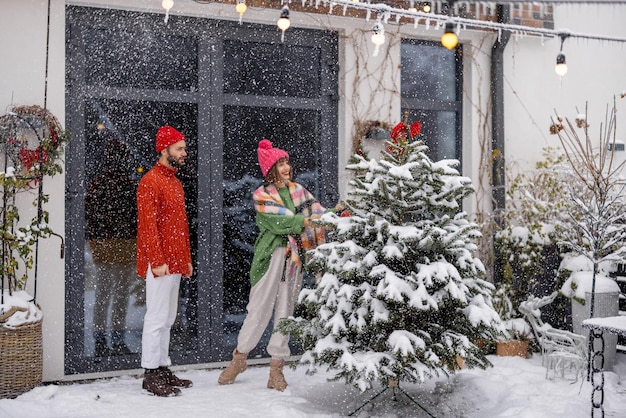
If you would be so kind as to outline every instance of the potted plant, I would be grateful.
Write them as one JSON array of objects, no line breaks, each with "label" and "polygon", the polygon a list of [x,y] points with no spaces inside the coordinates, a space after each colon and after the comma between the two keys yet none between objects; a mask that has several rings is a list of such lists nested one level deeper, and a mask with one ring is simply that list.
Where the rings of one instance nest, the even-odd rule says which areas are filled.
[{"label": "potted plant", "polygon": [[[3,156],[4,168],[0,175],[0,191],[2,195],[0,243],[1,262],[0,323],[0,351],[2,358],[0,365],[0,398],[15,397],[39,384],[42,378],[42,354],[41,327],[43,315],[36,301],[36,284],[38,253],[37,240],[55,235],[48,225],[49,213],[43,208],[49,197],[43,193],[43,177],[62,173],[61,159],[63,147],[70,137],[61,129],[59,121],[48,111],[38,106],[19,106],[0,118],[0,152]],[[34,275],[32,286],[26,288],[30,274]],[[29,198],[33,196],[33,200],[29,206]]]},{"label": "potted plant", "polygon": [[496,342],[496,354],[500,356],[518,356],[527,358],[529,350],[529,342],[533,337],[532,330],[530,326],[522,316],[518,313],[519,301],[514,292],[509,281],[505,281],[498,285],[493,297],[493,306],[500,316],[506,329],[505,331]]}]

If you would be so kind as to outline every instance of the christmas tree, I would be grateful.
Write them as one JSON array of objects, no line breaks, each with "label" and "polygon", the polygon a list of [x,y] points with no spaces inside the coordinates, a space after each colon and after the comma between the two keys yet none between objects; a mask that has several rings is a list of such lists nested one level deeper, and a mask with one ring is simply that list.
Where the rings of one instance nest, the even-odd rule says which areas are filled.
[{"label": "christmas tree", "polygon": [[453,160],[434,162],[427,156],[428,147],[419,139],[420,123],[400,123],[394,129],[380,160],[368,160],[356,154],[347,168],[355,172],[347,202],[348,213],[323,215],[321,222],[329,231],[329,241],[308,253],[307,268],[319,276],[315,288],[301,290],[297,317],[281,323],[281,330],[293,332],[305,350],[300,362],[308,365],[311,373],[321,366],[336,372],[335,379],[343,379],[364,391],[371,388],[374,381],[386,386],[391,381],[422,382],[429,378],[453,372],[460,357],[466,366],[486,368],[490,363],[476,341],[493,341],[504,328],[491,303],[493,286],[484,279],[484,267],[474,254],[477,248],[475,242],[480,236],[477,225],[468,220],[458,203],[474,191],[470,179],[460,175]]}]

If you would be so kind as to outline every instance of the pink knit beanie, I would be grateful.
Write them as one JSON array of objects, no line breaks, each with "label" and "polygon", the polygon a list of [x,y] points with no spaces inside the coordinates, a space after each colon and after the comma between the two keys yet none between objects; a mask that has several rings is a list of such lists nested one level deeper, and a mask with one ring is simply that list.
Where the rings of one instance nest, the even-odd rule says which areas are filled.
[{"label": "pink knit beanie", "polygon": [[156,137],[156,143],[155,147],[158,154],[164,149],[177,142],[186,140],[183,134],[174,128],[170,126],[162,126],[158,131]]},{"label": "pink knit beanie", "polygon": [[258,163],[265,178],[272,167],[279,159],[284,158],[289,159],[289,156],[287,152],[278,148],[274,148],[271,143],[268,139],[264,139],[259,142],[257,151],[258,155]]}]

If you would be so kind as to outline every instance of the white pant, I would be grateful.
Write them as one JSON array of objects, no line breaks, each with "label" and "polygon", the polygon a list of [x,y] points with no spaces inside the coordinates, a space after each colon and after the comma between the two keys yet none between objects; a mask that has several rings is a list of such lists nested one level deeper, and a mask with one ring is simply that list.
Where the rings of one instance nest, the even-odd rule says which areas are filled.
[{"label": "white pant", "polygon": [[[285,276],[285,247],[276,249],[272,255],[268,270],[262,278],[251,288],[247,310],[247,315],[238,336],[237,350],[242,353],[248,353],[257,345],[273,314],[275,328],[279,321],[293,315],[294,305],[302,284],[301,270],[297,272],[295,282],[291,284]],[[278,332],[273,332],[266,350],[273,358],[282,359],[290,355],[290,350],[288,346],[289,336]]]},{"label": "white pant", "polygon": [[169,356],[170,332],[177,315],[179,290],[181,275],[177,274],[157,277],[153,276],[150,265],[146,275],[146,313],[144,317],[142,340],[142,352],[141,367],[151,369],[171,365],[171,360]]}]

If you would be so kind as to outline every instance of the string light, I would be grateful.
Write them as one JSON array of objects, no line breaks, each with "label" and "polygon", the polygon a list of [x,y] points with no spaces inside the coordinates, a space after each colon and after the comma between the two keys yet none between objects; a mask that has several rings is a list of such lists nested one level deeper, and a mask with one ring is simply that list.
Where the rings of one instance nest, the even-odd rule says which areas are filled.
[{"label": "string light", "polygon": [[236,8],[235,8],[237,13],[239,13],[239,24],[242,24],[242,18],[247,9],[247,5],[245,4],[245,0],[237,0]]},{"label": "string light", "polygon": [[408,10],[409,12],[413,12],[414,13],[418,12],[418,10],[415,6],[415,2],[414,0],[410,0],[410,6]]},{"label": "string light", "polygon": [[454,30],[454,23],[450,21],[445,24],[445,30],[443,36],[442,34],[441,43],[442,45],[449,50],[453,49],[457,46],[458,42],[458,38]]},{"label": "string light", "polygon": [[373,56],[377,56],[379,51],[379,47],[385,43],[385,34],[384,27],[379,19],[374,25],[372,29],[373,33],[371,37],[371,41],[375,46],[373,53]]},{"label": "string light", "polygon": [[282,8],[281,12],[280,17],[277,22],[277,24],[278,28],[282,31],[281,38],[281,42],[284,42],[284,34],[286,30],[290,27],[289,13],[289,9],[287,5],[285,4]]},{"label": "string light", "polygon": [[560,51],[556,59],[555,73],[561,78],[567,73],[568,69],[566,62],[566,58],[562,51],[563,47],[564,40],[570,35],[566,33],[559,33],[561,40]]},{"label": "string light", "polygon": [[174,4],[174,0],[162,0],[162,6],[165,10],[165,12],[164,23],[167,24],[169,17],[169,12],[173,6]]},{"label": "string light", "polygon": [[431,4],[428,2],[424,2],[422,6],[422,11],[426,13],[429,13],[431,10]]}]

